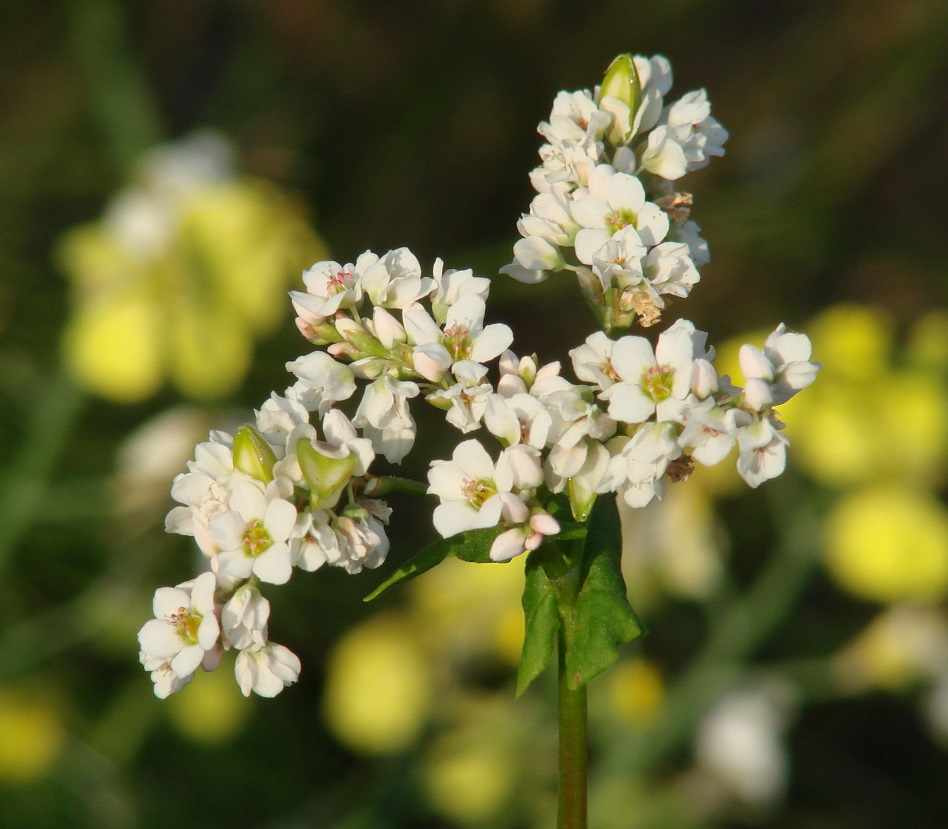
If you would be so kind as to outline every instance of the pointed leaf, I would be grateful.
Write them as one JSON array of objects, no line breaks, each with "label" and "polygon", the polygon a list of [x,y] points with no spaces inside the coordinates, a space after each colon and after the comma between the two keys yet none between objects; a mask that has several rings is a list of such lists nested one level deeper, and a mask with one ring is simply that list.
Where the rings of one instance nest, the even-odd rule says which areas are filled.
[{"label": "pointed leaf", "polygon": [[551,659],[556,646],[557,633],[560,623],[554,591],[542,567],[535,556],[531,555],[527,561],[525,573],[526,577],[522,599],[525,621],[525,630],[523,646],[517,674],[516,696],[520,696],[532,682],[544,669]]},{"label": "pointed leaf", "polygon": [[409,559],[363,600],[367,602],[376,598],[395,584],[412,579],[431,569],[451,554],[461,560],[478,563],[492,563],[489,557],[491,545],[500,532],[500,526],[485,529],[473,530],[454,536],[437,540]]},{"label": "pointed leaf", "polygon": [[613,664],[618,657],[619,646],[642,635],[645,631],[628,601],[621,569],[621,530],[615,497],[598,498],[590,517],[582,564],[581,585],[576,601],[567,649],[566,660],[569,686],[574,689],[583,685]]}]

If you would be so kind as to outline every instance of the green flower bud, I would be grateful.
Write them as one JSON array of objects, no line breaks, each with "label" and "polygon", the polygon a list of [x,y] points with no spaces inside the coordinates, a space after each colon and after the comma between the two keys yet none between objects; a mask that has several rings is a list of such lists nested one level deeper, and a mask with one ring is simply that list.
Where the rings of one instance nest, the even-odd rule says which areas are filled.
[{"label": "green flower bud", "polygon": [[274,478],[272,470],[277,458],[272,448],[255,428],[249,424],[245,424],[238,429],[235,434],[233,444],[234,468],[266,484],[270,483]]},{"label": "green flower bud", "polygon": [[598,103],[607,97],[617,99],[629,107],[628,123],[617,123],[610,135],[610,140],[617,144],[624,140],[630,131],[637,111],[641,103],[642,93],[641,82],[637,72],[633,58],[630,54],[624,54],[616,57],[607,70],[600,88]]},{"label": "green flower bud", "polygon": [[336,329],[344,339],[348,343],[364,355],[386,358],[390,356],[390,351],[381,342],[366,331],[364,327],[355,321],[347,318],[336,320]]},{"label": "green flower bud", "polygon": [[568,491],[571,511],[576,521],[582,523],[588,520],[590,513],[597,497],[595,492],[580,484],[574,477],[569,480]]},{"label": "green flower bud", "polygon": [[321,452],[308,440],[301,440],[296,447],[296,455],[303,475],[310,489],[310,504],[312,509],[331,508],[336,504],[352,476],[357,464],[357,458],[353,453],[342,457],[332,457]]}]

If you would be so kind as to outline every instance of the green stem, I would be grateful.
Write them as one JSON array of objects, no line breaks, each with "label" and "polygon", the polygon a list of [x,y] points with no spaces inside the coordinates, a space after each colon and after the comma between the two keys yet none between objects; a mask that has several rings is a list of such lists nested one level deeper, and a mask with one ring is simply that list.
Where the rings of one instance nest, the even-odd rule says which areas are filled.
[{"label": "green stem", "polygon": [[429,497],[427,484],[410,479],[392,476],[374,478],[365,488],[364,493],[370,497],[381,497],[393,493],[403,493],[423,497]]},{"label": "green stem", "polygon": [[558,641],[559,752],[558,829],[586,829],[587,821],[588,739],[587,732],[587,694],[585,685],[574,690],[569,688],[566,664],[566,638],[561,628]]}]

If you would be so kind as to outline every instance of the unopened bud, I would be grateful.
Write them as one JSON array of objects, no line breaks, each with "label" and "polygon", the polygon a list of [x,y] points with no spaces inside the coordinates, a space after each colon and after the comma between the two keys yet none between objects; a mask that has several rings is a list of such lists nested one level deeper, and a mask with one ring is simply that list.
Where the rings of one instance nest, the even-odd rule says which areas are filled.
[{"label": "unopened bud", "polygon": [[336,329],[345,340],[362,354],[380,357],[387,357],[390,353],[379,340],[374,337],[360,324],[349,318],[341,318],[336,321]]},{"label": "unopened bud", "polygon": [[270,483],[273,479],[273,467],[277,460],[276,456],[272,448],[258,431],[252,426],[248,424],[239,428],[235,434],[233,444],[234,468],[266,484]]},{"label": "unopened bud", "polygon": [[[607,70],[600,88],[598,103],[602,103],[604,98],[613,98],[623,103],[628,108],[627,123],[617,124],[614,130],[615,137],[620,139],[614,143],[619,143],[629,132],[642,98],[642,91],[640,79],[631,55],[624,54],[616,57]],[[617,118],[619,113],[613,113]]]}]

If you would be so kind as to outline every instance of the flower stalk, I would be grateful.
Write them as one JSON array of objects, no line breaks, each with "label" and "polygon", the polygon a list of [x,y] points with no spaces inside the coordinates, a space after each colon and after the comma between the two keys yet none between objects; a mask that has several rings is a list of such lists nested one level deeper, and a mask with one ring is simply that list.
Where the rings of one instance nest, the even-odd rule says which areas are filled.
[{"label": "flower stalk", "polygon": [[575,689],[569,688],[566,654],[565,635],[561,629],[558,647],[559,760],[558,805],[557,829],[587,829],[588,748],[587,695],[585,684]]}]

